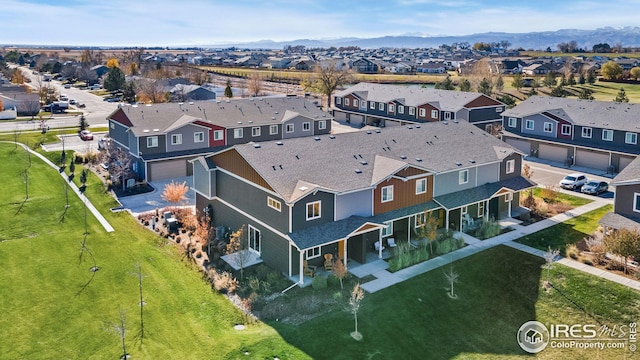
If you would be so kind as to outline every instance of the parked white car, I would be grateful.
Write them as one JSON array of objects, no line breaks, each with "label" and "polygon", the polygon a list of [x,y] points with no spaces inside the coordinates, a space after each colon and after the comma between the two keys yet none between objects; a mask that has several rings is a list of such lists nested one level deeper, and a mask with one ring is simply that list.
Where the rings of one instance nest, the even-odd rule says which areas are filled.
[{"label": "parked white car", "polygon": [[559,183],[562,188],[573,190],[579,189],[588,182],[587,178],[584,174],[574,173],[575,174],[570,174],[564,177]]}]

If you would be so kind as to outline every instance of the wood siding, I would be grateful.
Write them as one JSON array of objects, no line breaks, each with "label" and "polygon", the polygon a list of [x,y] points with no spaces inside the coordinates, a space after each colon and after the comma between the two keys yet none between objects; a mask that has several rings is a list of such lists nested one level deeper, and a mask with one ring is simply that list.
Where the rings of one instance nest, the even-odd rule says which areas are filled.
[{"label": "wood siding", "polygon": [[118,109],[120,110],[115,111],[110,118],[111,119],[127,127],[133,127],[133,125],[122,109]]},{"label": "wood siding", "polygon": [[211,159],[217,167],[224,169],[253,183],[275,192],[273,188],[255,171],[235,149],[232,149],[218,154],[211,157]]},{"label": "wood siding", "polygon": [[427,171],[412,167],[411,166],[396,173],[397,176],[402,177],[408,177],[422,174],[427,175],[428,173]]},{"label": "wood siding", "polygon": [[471,101],[464,106],[467,108],[485,107],[494,106],[502,106],[504,110],[504,104],[493,99],[485,95],[482,95],[477,98]]},{"label": "wood siding", "polygon": [[[396,178],[392,178],[379,184],[374,190],[374,215],[380,214],[389,211],[395,210],[422,203],[432,200],[433,192],[433,175],[425,176],[427,180],[427,185],[426,192],[422,194],[416,195],[415,191],[416,189],[416,179],[405,181]],[[381,201],[382,194],[382,188],[393,184],[393,199],[394,200],[382,203]]]}]

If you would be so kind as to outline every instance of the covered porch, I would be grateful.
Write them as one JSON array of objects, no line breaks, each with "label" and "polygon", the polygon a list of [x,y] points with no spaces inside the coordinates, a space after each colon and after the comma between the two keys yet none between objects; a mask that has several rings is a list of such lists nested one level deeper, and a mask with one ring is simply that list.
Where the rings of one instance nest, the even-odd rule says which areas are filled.
[{"label": "covered porch", "polygon": [[483,222],[493,220],[498,221],[516,216],[524,209],[519,207],[519,196],[522,191],[537,185],[524,177],[520,176],[514,178],[444,195],[439,196],[433,199],[444,208],[446,213],[446,229],[463,232],[467,232],[474,229]]}]

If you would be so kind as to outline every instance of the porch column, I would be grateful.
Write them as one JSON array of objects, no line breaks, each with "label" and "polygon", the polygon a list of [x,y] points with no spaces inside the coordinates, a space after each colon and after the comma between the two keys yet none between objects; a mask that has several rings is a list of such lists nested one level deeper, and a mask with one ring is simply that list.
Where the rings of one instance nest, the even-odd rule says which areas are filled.
[{"label": "porch column", "polygon": [[407,241],[410,242],[411,230],[411,217],[409,217],[408,220],[407,238]]},{"label": "porch column", "polygon": [[[462,230],[463,220],[463,215],[460,207],[459,225],[459,226],[457,230],[457,231],[462,232],[463,228]],[[468,207],[467,210],[468,212]]]},{"label": "porch column", "polygon": [[510,219],[511,215],[512,209],[513,193],[509,193],[506,195],[509,195],[508,208],[508,216]]},{"label": "porch column", "polygon": [[342,255],[344,265],[346,268],[347,264],[347,241],[348,239],[346,238],[342,241],[344,241],[343,252],[343,257]]},{"label": "porch column", "polygon": [[445,229],[448,230],[449,230],[449,211],[447,208],[446,213],[446,218]]},{"label": "porch column", "polygon": [[304,252],[300,251],[299,256],[299,283],[302,284],[304,283],[304,266],[303,253]]},{"label": "porch column", "polygon": [[485,200],[484,203],[483,216],[483,220],[486,221],[487,221],[488,216],[489,200]]},{"label": "porch column", "polygon": [[382,259],[382,232],[379,232],[379,237],[378,244],[379,242],[378,252],[379,258]]}]

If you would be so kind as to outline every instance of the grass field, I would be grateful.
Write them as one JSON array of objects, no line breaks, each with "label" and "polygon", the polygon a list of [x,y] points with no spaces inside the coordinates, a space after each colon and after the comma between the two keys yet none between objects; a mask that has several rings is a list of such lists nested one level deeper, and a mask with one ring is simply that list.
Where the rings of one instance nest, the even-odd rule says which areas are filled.
[{"label": "grass field", "polygon": [[[115,359],[122,354],[119,335],[112,329],[119,321],[120,309],[126,313],[126,345],[133,359],[350,359],[371,359],[530,358],[516,343],[516,331],[523,322],[536,319],[544,323],[557,322],[572,324],[598,321],[614,326],[640,318],[640,293],[621,286],[556,265],[552,273],[552,282],[566,295],[542,289],[541,259],[503,246],[454,262],[453,267],[460,275],[456,290],[458,300],[449,299],[442,271],[435,270],[379,292],[365,295],[359,317],[359,329],[364,335],[363,341],[357,342],[348,335],[353,329],[353,317],[336,305],[322,310],[319,317],[296,326],[275,322],[268,324],[251,322],[222,296],[213,292],[191,265],[183,260],[173,246],[166,245],[125,213],[111,213],[107,209],[116,205],[96,177],[91,175],[87,192],[92,201],[117,231],[107,234],[92,216],[87,217],[87,246],[100,269],[91,282],[92,256],[85,252],[80,262],[81,245],[85,231],[84,208],[76,195],[69,195],[69,208],[65,211],[64,181],[56,172],[33,157],[29,175],[29,199],[23,204],[26,184],[20,174],[29,164],[24,150],[0,143],[0,181],[5,189],[0,195],[0,262],[3,266],[0,291],[0,359]],[[593,350],[573,351],[548,348],[536,356],[545,359],[573,359],[577,358],[628,359],[630,353],[619,350],[597,352]],[[143,273],[145,338],[140,339],[138,280],[134,274],[136,263],[141,265]],[[232,325],[247,322],[247,330],[235,331]],[[311,287],[295,291],[314,291]]]},{"label": "grass field", "polygon": [[[77,197],[71,193],[65,216],[65,182],[54,169],[48,168],[33,155],[28,184],[29,198],[22,206],[25,195],[25,184],[20,174],[28,166],[28,159],[23,149],[0,143],[0,181],[5,189],[0,196],[0,262],[3,267],[0,286],[0,359],[115,359],[122,354],[119,335],[112,329],[119,321],[119,310],[126,312],[126,342],[128,352],[138,359],[172,359],[239,358],[247,351],[255,358],[306,358],[305,354],[283,341],[273,329],[261,323],[249,324],[245,331],[233,331],[233,325],[247,322],[246,317],[222,296],[214,293],[192,266],[184,262],[172,246],[162,244],[155,235],[145,230],[127,213],[112,213],[107,210],[116,205],[115,201],[103,192],[103,185],[92,175],[87,190],[92,201],[117,231],[108,234],[89,213],[87,245],[100,269],[91,283],[93,261],[86,251],[80,261],[81,246],[84,232],[84,207]],[[140,331],[138,281],[134,275],[136,263],[141,265],[143,273],[145,338],[136,337]]]},{"label": "grass field", "polygon": [[524,237],[517,240],[517,242],[545,251],[551,246],[551,248],[560,250],[560,254],[564,255],[567,246],[572,245],[595,232],[599,226],[598,221],[608,212],[612,210],[611,204],[570,219],[563,223],[558,224],[530,235]]}]

